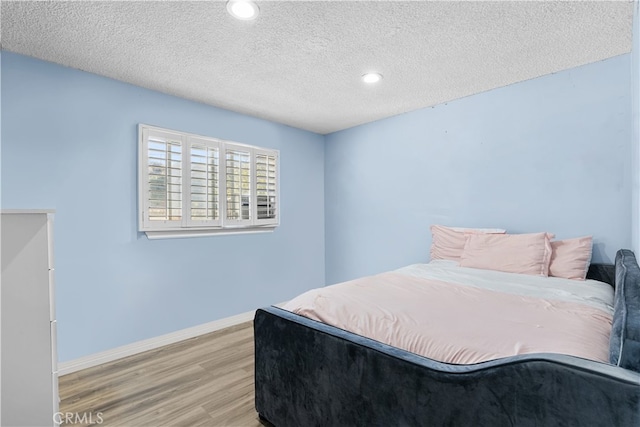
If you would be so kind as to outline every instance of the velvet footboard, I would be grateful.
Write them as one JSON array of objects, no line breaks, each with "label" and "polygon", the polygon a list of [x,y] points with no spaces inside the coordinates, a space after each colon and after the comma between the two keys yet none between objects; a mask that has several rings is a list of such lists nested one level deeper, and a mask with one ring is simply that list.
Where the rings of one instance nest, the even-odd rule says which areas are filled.
[{"label": "velvet footboard", "polygon": [[254,321],[255,335],[255,373],[256,409],[260,415],[278,427],[347,426],[640,426],[640,374],[614,366],[563,355],[549,354],[523,355],[471,365],[451,365],[438,362],[297,315],[275,307],[268,307],[257,311]]}]

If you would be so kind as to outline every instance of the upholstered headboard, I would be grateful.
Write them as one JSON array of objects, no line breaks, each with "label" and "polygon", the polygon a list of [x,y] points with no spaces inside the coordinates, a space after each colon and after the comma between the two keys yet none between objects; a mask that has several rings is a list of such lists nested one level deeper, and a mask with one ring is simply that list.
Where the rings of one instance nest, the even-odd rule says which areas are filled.
[{"label": "upholstered headboard", "polygon": [[600,281],[608,284],[615,288],[615,264],[593,263],[589,266],[586,278]]},{"label": "upholstered headboard", "polygon": [[623,249],[617,252],[615,266],[615,289],[613,322],[610,340],[610,363],[617,366],[640,373],[640,268],[632,251]]}]

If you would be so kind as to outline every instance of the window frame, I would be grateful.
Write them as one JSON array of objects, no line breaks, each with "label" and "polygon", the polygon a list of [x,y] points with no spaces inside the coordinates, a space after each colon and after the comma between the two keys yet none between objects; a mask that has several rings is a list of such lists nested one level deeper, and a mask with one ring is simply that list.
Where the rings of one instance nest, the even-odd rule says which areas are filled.
[{"label": "window frame", "polygon": [[[253,169],[252,167],[253,174],[252,181],[256,190],[252,193],[255,199],[253,204],[255,223],[258,225],[267,226],[279,223],[279,162],[278,153],[273,150],[269,150],[260,148],[255,148],[252,156],[253,160]],[[257,156],[262,155],[267,157],[274,156],[275,158],[275,196],[276,198],[274,212],[275,210],[275,217],[262,219],[258,218],[258,193],[257,170]],[[268,173],[268,159],[267,161],[267,175]],[[267,193],[267,198],[270,197]]]},{"label": "window frame", "polygon": [[[183,200],[183,211],[185,214],[183,217],[183,227],[189,229],[193,229],[217,227],[221,226],[220,206],[221,200],[219,187],[216,201],[218,210],[218,218],[207,220],[194,220],[191,215],[192,207],[192,174],[193,170],[192,165],[192,153],[194,145],[203,145],[206,150],[213,148],[218,151],[218,186],[220,186],[220,141],[213,138],[205,138],[197,136],[187,136],[186,156],[189,160],[187,167],[188,171],[183,178],[183,189],[188,189],[188,200]],[[204,172],[208,175],[208,170]]]},{"label": "window frame", "polygon": [[[231,234],[265,232],[270,232],[280,225],[280,188],[279,151],[221,139],[172,130],[144,124],[138,124],[138,231],[146,233],[148,239],[183,237],[193,237],[220,234]],[[149,140],[154,137],[161,138],[181,143],[181,216],[180,220],[150,220],[148,213],[150,208],[149,197],[150,192],[149,175]],[[192,150],[194,145],[218,149],[217,181],[218,185],[217,199],[218,219],[194,220],[191,216],[192,176]],[[249,153],[249,219],[227,219],[227,163],[226,154],[228,149],[243,151]],[[258,191],[256,179],[257,155],[266,155],[275,157],[275,218],[258,219],[257,214]],[[240,215],[242,215],[242,194],[240,200]],[[209,169],[207,168],[207,179],[209,179]]]},{"label": "window frame", "polygon": [[[254,195],[255,185],[255,179],[254,181],[255,169],[253,160],[254,158],[254,151],[252,147],[242,145],[235,143],[229,143],[224,145],[224,162],[225,166],[224,170],[225,194],[224,212],[223,213],[224,223],[229,227],[244,227],[251,226],[256,218],[253,211],[255,194]],[[249,219],[231,219],[227,217],[228,213],[228,204],[229,198],[227,182],[228,169],[227,160],[227,150],[231,150],[248,153],[249,159],[249,204]],[[242,194],[240,194],[240,210],[239,214],[242,215]],[[241,180],[239,185],[242,185]]]}]

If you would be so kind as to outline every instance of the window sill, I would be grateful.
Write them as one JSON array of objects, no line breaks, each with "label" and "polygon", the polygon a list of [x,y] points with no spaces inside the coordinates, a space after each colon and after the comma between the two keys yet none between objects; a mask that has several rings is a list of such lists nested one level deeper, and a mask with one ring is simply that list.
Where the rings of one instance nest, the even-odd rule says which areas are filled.
[{"label": "window sill", "polygon": [[173,230],[143,231],[149,240],[164,239],[182,238],[205,237],[219,235],[242,234],[249,234],[273,232],[277,226],[262,226],[260,227],[245,227],[231,228],[209,229],[204,229],[188,230],[190,229]]}]

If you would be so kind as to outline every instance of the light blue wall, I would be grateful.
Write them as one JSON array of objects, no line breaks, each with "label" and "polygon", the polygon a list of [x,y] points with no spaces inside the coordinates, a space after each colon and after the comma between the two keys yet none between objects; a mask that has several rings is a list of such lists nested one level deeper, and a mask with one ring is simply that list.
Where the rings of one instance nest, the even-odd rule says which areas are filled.
[{"label": "light blue wall", "polygon": [[[324,285],[324,217],[323,136],[174,97],[75,70],[10,53],[2,52],[2,208],[55,208],[55,242],[59,355],[61,362],[283,301],[307,289]],[[281,225],[274,233],[150,241],[137,231],[137,123],[142,123],[278,149],[281,156]]]},{"label": "light blue wall", "polygon": [[[553,231],[561,238],[594,234],[596,261],[611,261],[616,249],[632,245],[631,226],[639,223],[631,200],[640,196],[632,181],[632,98],[630,92],[632,63],[638,56],[622,56],[339,132],[326,137],[159,93],[11,53],[2,52],[2,208],[56,208],[55,243],[60,361],[68,360],[283,301],[307,289],[428,259],[429,224],[506,227],[510,232]],[[281,153],[282,225],[273,234],[150,241],[136,231],[136,158],[138,122],[279,149]],[[634,44],[637,48],[637,16]],[[636,164],[633,176],[640,175]]]},{"label": "light blue wall", "polygon": [[633,126],[632,148],[633,152],[632,158],[633,166],[632,214],[632,247],[635,253],[640,257],[640,2],[636,0],[634,4],[632,51],[632,63],[631,67],[632,79],[632,104]]},{"label": "light blue wall", "polygon": [[503,227],[513,233],[551,231],[560,239],[592,234],[595,240],[594,261],[611,261],[616,250],[631,245],[631,140],[630,54],[509,86],[328,135],[325,147],[325,178],[326,276],[328,284],[428,260],[431,241],[429,224],[475,227]]}]

